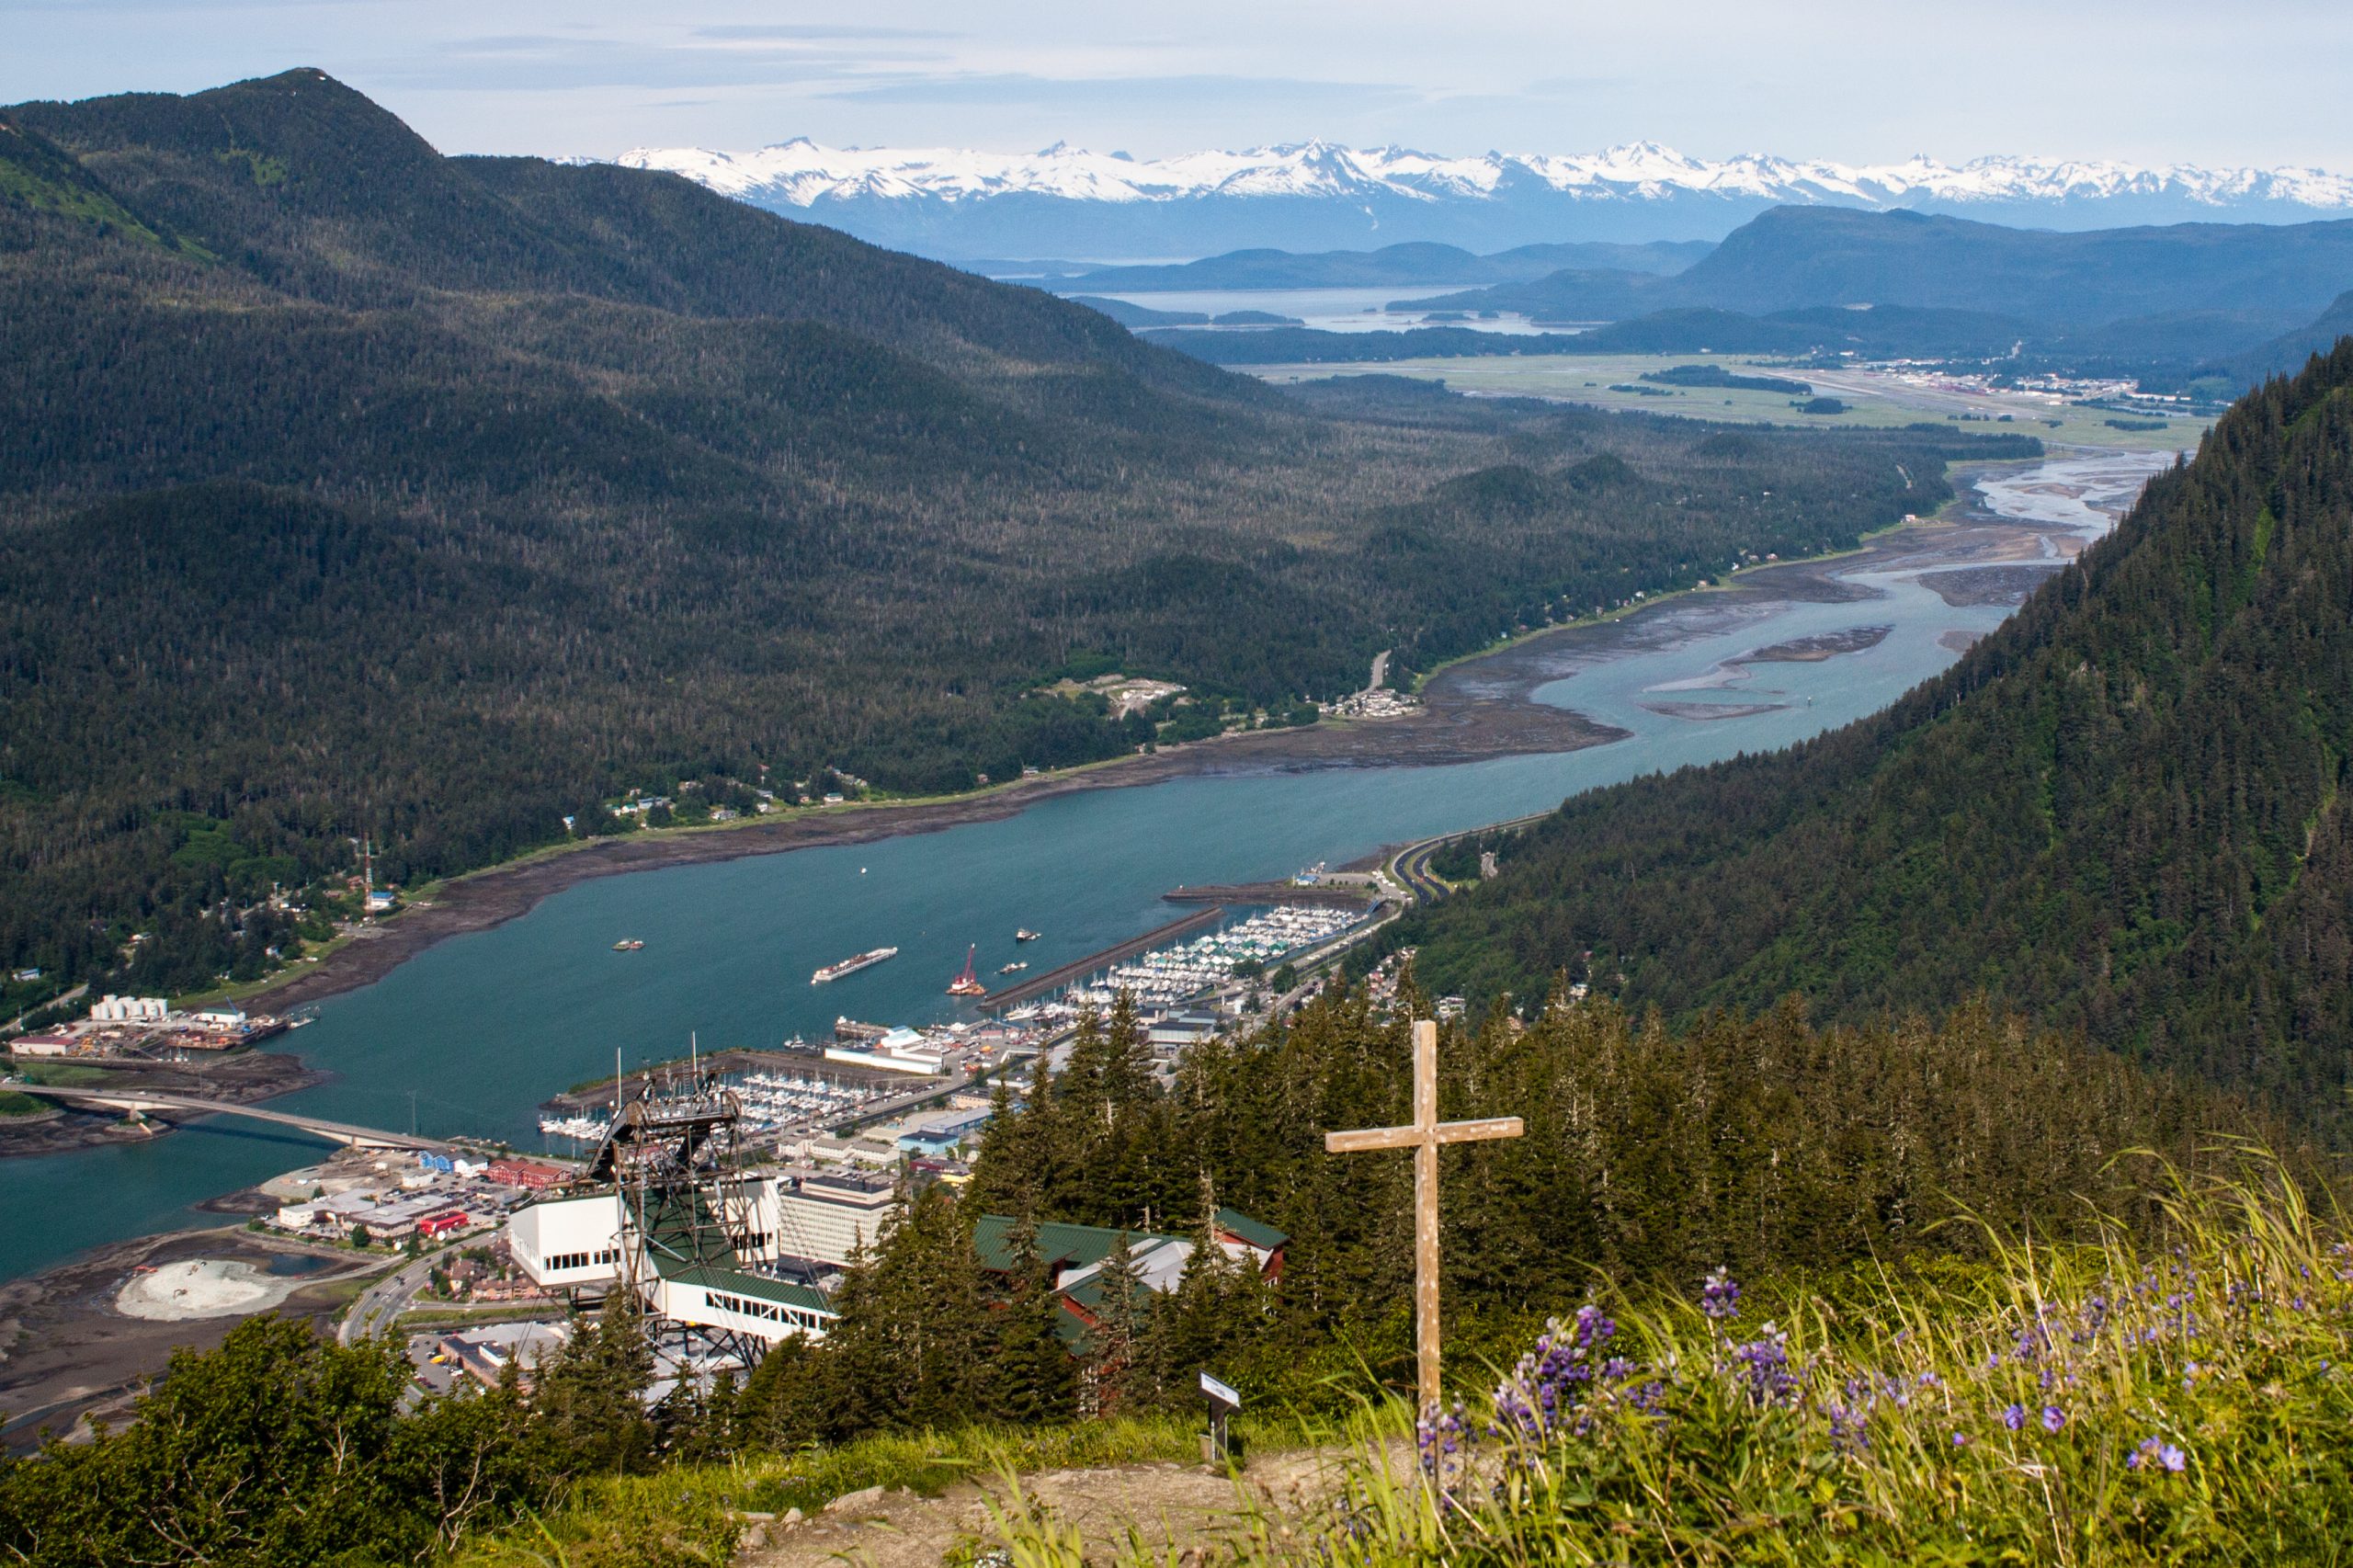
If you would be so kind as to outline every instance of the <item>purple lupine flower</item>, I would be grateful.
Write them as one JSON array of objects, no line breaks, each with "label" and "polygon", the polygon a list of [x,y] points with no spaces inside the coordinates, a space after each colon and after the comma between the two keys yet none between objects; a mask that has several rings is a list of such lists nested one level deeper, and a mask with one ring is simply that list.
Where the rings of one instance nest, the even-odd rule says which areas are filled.
[{"label": "purple lupine flower", "polygon": [[[1493,1396],[1498,1431],[1540,1441],[1549,1437],[1565,1415],[1572,1421],[1572,1429],[1581,1433],[1586,1425],[1577,1411],[1576,1385],[1590,1383],[1595,1374],[1595,1355],[1614,1337],[1618,1325],[1598,1307],[1589,1303],[1579,1309],[1572,1324],[1551,1319],[1530,1352],[1523,1356]],[[1604,1374],[1615,1378],[1630,1375],[1634,1369],[1620,1358],[1609,1358]]]},{"label": "purple lupine flower", "polygon": [[1719,1267],[1705,1278],[1700,1298],[1700,1308],[1705,1315],[1717,1322],[1729,1321],[1738,1315],[1741,1287],[1732,1279],[1726,1268]]},{"label": "purple lupine flower", "polygon": [[1732,1348],[1730,1360],[1745,1380],[1753,1402],[1761,1406],[1793,1403],[1799,1384],[1789,1362],[1786,1333],[1767,1322],[1758,1339]]}]

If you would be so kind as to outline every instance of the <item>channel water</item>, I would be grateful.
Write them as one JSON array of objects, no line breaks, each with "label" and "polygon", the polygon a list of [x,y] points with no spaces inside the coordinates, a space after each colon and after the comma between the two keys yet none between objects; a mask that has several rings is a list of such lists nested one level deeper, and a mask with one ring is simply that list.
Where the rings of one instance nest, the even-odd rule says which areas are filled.
[{"label": "channel water", "polygon": [[[1853,578],[1877,594],[1840,604],[1690,598],[1658,608],[1643,638],[1595,637],[1595,657],[1536,695],[1630,733],[1601,747],[1453,766],[1242,773],[1061,795],[1005,819],[892,839],[608,877],[566,890],[516,921],[433,947],[371,986],[321,1003],[315,1022],[280,1043],[335,1078],[272,1104],[336,1120],[436,1134],[478,1134],[537,1150],[536,1107],[553,1092],[629,1063],[683,1054],[691,1037],[710,1050],[829,1032],[837,1015],[897,1025],[954,1017],[960,1005],[942,992],[973,943],[983,974],[1013,958],[1017,926],[1044,933],[1017,951],[1040,972],[1172,918],[1161,894],[1179,885],[1274,879],[1317,860],[1339,864],[1389,845],[1542,811],[1578,791],[1653,772],[1779,747],[1877,710],[1956,658],[1955,642],[1999,625],[2005,606],[1951,606],[1918,580],[1926,562]],[[0,1278],[20,1277],[89,1246],[221,1219],[189,1207],[312,1161],[321,1147],[302,1136],[217,1117],[151,1142],[0,1162]],[[1982,481],[1985,506],[2060,535],[2100,533],[2167,455],[2063,458]],[[1870,627],[1889,628],[1873,646],[1813,662],[1740,663],[1748,651]],[[897,958],[822,988],[809,983],[815,967],[886,944]]]}]

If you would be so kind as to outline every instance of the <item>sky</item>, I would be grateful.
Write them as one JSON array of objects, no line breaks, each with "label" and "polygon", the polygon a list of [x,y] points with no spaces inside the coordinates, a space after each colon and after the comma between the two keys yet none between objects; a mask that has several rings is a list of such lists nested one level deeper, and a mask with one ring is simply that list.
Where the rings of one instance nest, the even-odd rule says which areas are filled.
[{"label": "sky", "polygon": [[1141,156],[1317,138],[1359,146],[1395,143],[1443,154],[1586,152],[1646,139],[1705,158],[1746,152],[1858,163],[2007,154],[2353,170],[2353,117],[2340,112],[2342,78],[2353,61],[2353,5],[2314,0],[1662,0],[1645,5],[1565,0],[1190,0],[1181,6],[1096,0],[813,0],[790,5],[698,0],[0,0],[0,102],[136,90],[189,91],[301,65],[322,67],[396,112],[443,151],[608,156],[635,146],[756,147],[803,135],[832,144],[1036,149],[1057,141]]}]

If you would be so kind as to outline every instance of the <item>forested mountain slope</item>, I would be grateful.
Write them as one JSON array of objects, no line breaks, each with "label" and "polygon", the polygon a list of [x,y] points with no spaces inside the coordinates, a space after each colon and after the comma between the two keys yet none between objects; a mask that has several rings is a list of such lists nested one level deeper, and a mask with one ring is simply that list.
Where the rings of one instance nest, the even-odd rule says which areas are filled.
[{"label": "forested mountain slope", "polygon": [[1538,992],[1557,971],[1670,1012],[1800,994],[1834,1016],[1947,1007],[1979,990],[2133,1054],[2268,1091],[2315,1120],[2341,1120],[2353,1030],[2353,824],[2345,787],[2353,746],[2353,340],[2292,380],[2269,382],[2221,420],[2194,462],[2157,479],[2125,521],[1943,675],[1881,715],[1790,751],[1581,796],[1504,853],[1506,875],[1419,922],[1425,972],[1445,987]]},{"label": "forested mountain slope", "polygon": [[1701,428],[1370,389],[1297,399],[1142,343],[1094,312],[755,211],[663,173],[439,155],[387,112],[314,70],[186,97],[142,95],[0,109],[0,961],[44,977],[0,983],[0,1020],[76,980],[173,992],[259,971],[295,937],[256,901],[351,865],[354,837],[375,837],[382,877],[408,885],[609,824],[598,802],[699,779],[706,803],[845,769],[891,790],[935,790],[1117,754],[1154,737],[1152,723],[1031,694],[1069,667],[1168,675],[1218,703],[1277,709],[1353,687],[1381,647],[1413,668],[1485,644],[1511,625],[1721,571],[1737,551],[1824,549],[1940,497],[1904,487],[1973,445],[1942,433],[1760,435],[1724,448]]}]

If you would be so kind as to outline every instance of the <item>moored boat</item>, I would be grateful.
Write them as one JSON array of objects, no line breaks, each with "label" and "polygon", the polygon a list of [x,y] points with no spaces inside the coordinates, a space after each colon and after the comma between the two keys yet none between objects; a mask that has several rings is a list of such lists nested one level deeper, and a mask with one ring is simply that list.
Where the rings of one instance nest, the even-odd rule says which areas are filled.
[{"label": "moored boat", "polygon": [[834,964],[819,968],[812,974],[812,985],[826,983],[894,957],[900,949],[893,946],[869,950]]}]

